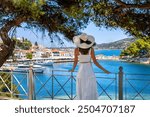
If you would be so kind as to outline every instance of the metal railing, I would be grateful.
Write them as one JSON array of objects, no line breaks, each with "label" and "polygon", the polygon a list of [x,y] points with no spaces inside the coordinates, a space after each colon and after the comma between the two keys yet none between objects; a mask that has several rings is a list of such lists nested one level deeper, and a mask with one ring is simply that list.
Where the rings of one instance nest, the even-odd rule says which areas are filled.
[{"label": "metal railing", "polygon": [[[20,99],[27,99],[31,100],[40,99],[50,99],[54,100],[55,99],[72,100],[76,99],[76,76],[77,72],[72,73],[65,70],[53,70],[48,74],[44,74],[34,73],[32,69],[33,68],[31,68],[28,73],[3,72],[0,72],[0,95],[8,96],[13,99],[15,98]],[[128,99],[150,99],[149,94],[150,94],[149,90],[150,86],[150,74],[124,74],[123,72],[123,68],[119,67],[118,73],[105,74],[101,72],[95,72],[96,77],[97,81],[97,85],[99,97],[99,99],[119,100]],[[140,88],[138,84],[137,86],[137,81],[140,85]],[[9,79],[10,83],[7,83]],[[143,77],[145,78],[141,78],[141,76]],[[145,84],[142,83],[145,82]],[[4,75],[1,74],[6,74]],[[134,76],[135,78],[132,77]]]},{"label": "metal railing", "polygon": [[124,86],[125,84],[124,88],[125,86],[124,91],[125,89],[124,99],[129,100],[150,100],[150,74],[126,74],[128,73],[124,74],[124,81],[125,79]]},{"label": "metal railing", "polygon": [[[76,98],[76,79],[76,72],[74,72],[74,73],[63,70],[52,70],[50,76],[48,73],[47,75],[51,77],[47,77],[45,81],[40,81],[43,80],[38,77],[40,77],[39,74],[34,74],[33,76],[36,83],[37,84],[41,84],[40,89],[39,87],[38,89],[36,85],[33,89],[36,87],[37,90],[36,89],[34,96],[35,94],[38,99],[39,95],[43,88],[45,91],[46,94],[47,92],[47,97],[42,97],[44,98],[48,98],[53,100],[54,99],[68,99],[72,100]],[[111,77],[107,77],[109,76],[103,73],[97,72],[96,71],[97,84],[99,96],[99,99],[105,99],[103,98],[112,99],[117,99],[117,84],[116,86],[117,80],[117,74],[112,74],[112,76]],[[108,87],[114,87],[114,92],[113,92],[110,94],[106,91],[110,88]],[[107,81],[111,81],[107,83],[103,83],[103,80]],[[31,96],[33,94],[32,92]],[[32,82],[31,84],[33,84]],[[105,98],[104,96],[105,94]]]},{"label": "metal railing", "polygon": [[11,71],[12,72],[4,72],[0,71],[0,97],[4,97],[1,99],[5,98],[3,99],[7,98],[5,99],[10,98],[8,99],[12,98],[11,99],[17,98],[15,99],[21,99],[18,97],[22,96],[20,97],[28,97],[28,81],[29,83],[28,79],[29,81],[28,73],[15,73]]}]

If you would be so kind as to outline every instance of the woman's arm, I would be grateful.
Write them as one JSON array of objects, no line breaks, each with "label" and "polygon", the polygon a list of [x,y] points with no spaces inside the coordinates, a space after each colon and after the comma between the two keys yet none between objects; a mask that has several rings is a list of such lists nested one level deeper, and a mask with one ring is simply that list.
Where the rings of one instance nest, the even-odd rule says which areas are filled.
[{"label": "woman's arm", "polygon": [[106,73],[109,74],[111,72],[108,71],[100,65],[97,61],[95,55],[94,50],[95,49],[91,48],[91,57],[95,65]]},{"label": "woman's arm", "polygon": [[74,60],[73,67],[70,71],[69,69],[70,72],[74,72],[74,68],[75,69],[78,62],[78,59],[79,51],[77,47],[74,51]]}]

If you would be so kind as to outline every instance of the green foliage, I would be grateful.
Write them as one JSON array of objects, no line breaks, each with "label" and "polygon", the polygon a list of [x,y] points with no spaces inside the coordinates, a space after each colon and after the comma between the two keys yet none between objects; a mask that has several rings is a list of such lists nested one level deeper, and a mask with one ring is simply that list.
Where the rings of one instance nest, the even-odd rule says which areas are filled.
[{"label": "green foliage", "polygon": [[132,43],[131,44],[128,48],[127,46],[127,49],[123,50],[121,54],[121,56],[125,56],[140,57],[144,57],[142,56],[150,57],[150,40],[139,39],[134,42]]},{"label": "green foliage", "polygon": [[34,2],[31,0],[13,0],[13,4],[18,11],[16,12],[23,12],[27,14],[30,14],[32,18],[36,19],[35,20],[39,18],[40,18],[41,15],[44,15],[44,12],[41,11],[42,4],[43,6],[45,4],[44,0],[38,0],[35,2]]},{"label": "green foliage", "polygon": [[61,33],[65,36],[70,39],[76,34],[78,34],[81,28],[85,28],[86,26],[89,22],[89,20],[93,21],[98,27],[104,26],[113,28],[117,28],[119,27],[123,29],[127,32],[134,36],[139,37],[144,36],[149,38],[150,34],[150,26],[149,28],[150,22],[150,6],[148,1],[146,0],[140,0],[128,1],[128,2],[124,0],[93,0],[95,1],[87,0],[11,0],[3,1],[5,0],[0,0],[1,5],[0,14],[0,26],[4,26],[4,24],[13,19],[16,19],[16,17],[24,17],[27,19],[23,22],[27,23],[30,28],[35,27],[43,31],[48,30],[50,35],[54,33]]},{"label": "green foliage", "polygon": [[87,4],[90,6],[86,7],[85,5],[84,9],[88,10],[91,15],[91,20],[99,27],[105,26],[107,28],[118,28],[118,27],[123,29],[128,33],[129,33],[134,36],[139,37],[144,37],[142,36],[149,37],[150,37],[150,3],[146,0],[136,0],[132,1],[120,0],[96,0],[92,1],[88,0],[81,0],[82,2],[82,4]]},{"label": "green foliage", "polygon": [[20,47],[18,48],[25,50],[29,50],[31,48],[32,44],[30,41],[25,38],[22,38],[22,40],[19,40],[15,38],[14,39],[16,42],[16,47]]},{"label": "green foliage", "polygon": [[[47,31],[49,32],[50,38],[58,33],[64,34],[63,35],[68,38],[65,38],[72,40],[72,37],[77,34],[78,34],[81,28],[85,28],[85,27],[89,20],[88,14],[89,15],[90,13],[81,6],[79,1],[75,0],[57,0],[59,1],[53,0],[10,0],[6,1],[0,0],[1,5],[0,6],[0,28],[2,25],[2,27],[10,21],[16,20],[17,18],[20,20],[19,18],[24,18],[21,23],[20,23],[16,25],[14,24],[10,26],[14,27],[21,26],[20,24],[24,22],[24,23],[28,25],[24,25],[23,27],[33,29],[33,28],[42,31],[42,32]],[[12,23],[15,23],[19,21],[16,21]]]},{"label": "green foliage", "polygon": [[32,59],[33,56],[32,53],[27,53],[26,56],[27,59]]},{"label": "green foliage", "polygon": [[[19,94],[19,92],[16,85],[14,83],[11,87],[11,74],[9,73],[0,73],[0,77],[2,77],[5,83],[6,84],[3,83],[1,79],[0,80],[0,93],[1,91],[0,96],[3,96],[10,97],[11,95],[8,89],[9,88],[10,90],[12,86],[12,90],[15,91],[12,93],[17,94]],[[17,98],[18,98],[18,95],[13,96]],[[6,86],[7,84],[8,88]]]}]

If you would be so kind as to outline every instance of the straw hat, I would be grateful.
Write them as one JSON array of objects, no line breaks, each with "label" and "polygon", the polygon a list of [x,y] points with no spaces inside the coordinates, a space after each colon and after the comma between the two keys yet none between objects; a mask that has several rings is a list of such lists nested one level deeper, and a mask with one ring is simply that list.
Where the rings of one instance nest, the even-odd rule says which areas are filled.
[{"label": "straw hat", "polygon": [[95,39],[92,35],[88,35],[85,33],[80,34],[82,35],[75,36],[73,37],[73,41],[77,47],[84,49],[86,49],[92,47],[95,43]]}]

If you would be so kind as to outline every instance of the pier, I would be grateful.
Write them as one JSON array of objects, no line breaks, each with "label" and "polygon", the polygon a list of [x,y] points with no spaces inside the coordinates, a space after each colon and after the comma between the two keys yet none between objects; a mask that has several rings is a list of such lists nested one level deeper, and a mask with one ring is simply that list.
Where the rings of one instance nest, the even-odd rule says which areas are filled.
[{"label": "pier", "polygon": [[[24,62],[33,61],[31,62],[38,61],[43,61],[50,60],[55,63],[62,62],[73,62],[74,58],[75,57],[67,56],[68,57],[64,56],[62,57],[58,56],[54,56],[56,57],[44,58],[40,58],[26,59],[17,59],[16,62]],[[101,60],[119,60],[119,56],[110,56],[98,55],[97,54],[96,59]],[[7,63],[14,62],[12,61],[14,60],[11,59],[7,60]]]},{"label": "pier", "polygon": [[[21,63],[28,62],[45,61],[49,60],[52,61],[54,63],[58,63],[69,62],[73,62],[74,60],[74,58],[72,57],[64,57],[54,56],[56,57],[46,58],[40,58],[26,59],[17,59],[15,62]],[[111,56],[97,55],[96,58],[98,60],[120,60],[119,57],[120,56]],[[13,63],[13,60],[9,59],[8,61],[7,59],[7,63]]]},{"label": "pier", "polygon": [[[68,57],[70,56],[66,57],[54,56],[56,57],[44,58],[40,58],[26,59],[17,59],[16,62],[27,62],[32,61],[30,62],[41,61],[45,61],[49,60],[55,63],[60,62],[70,62],[71,61],[72,62],[73,61],[73,57]],[[14,60],[11,59],[7,60],[7,63],[12,63],[13,61]]]}]

